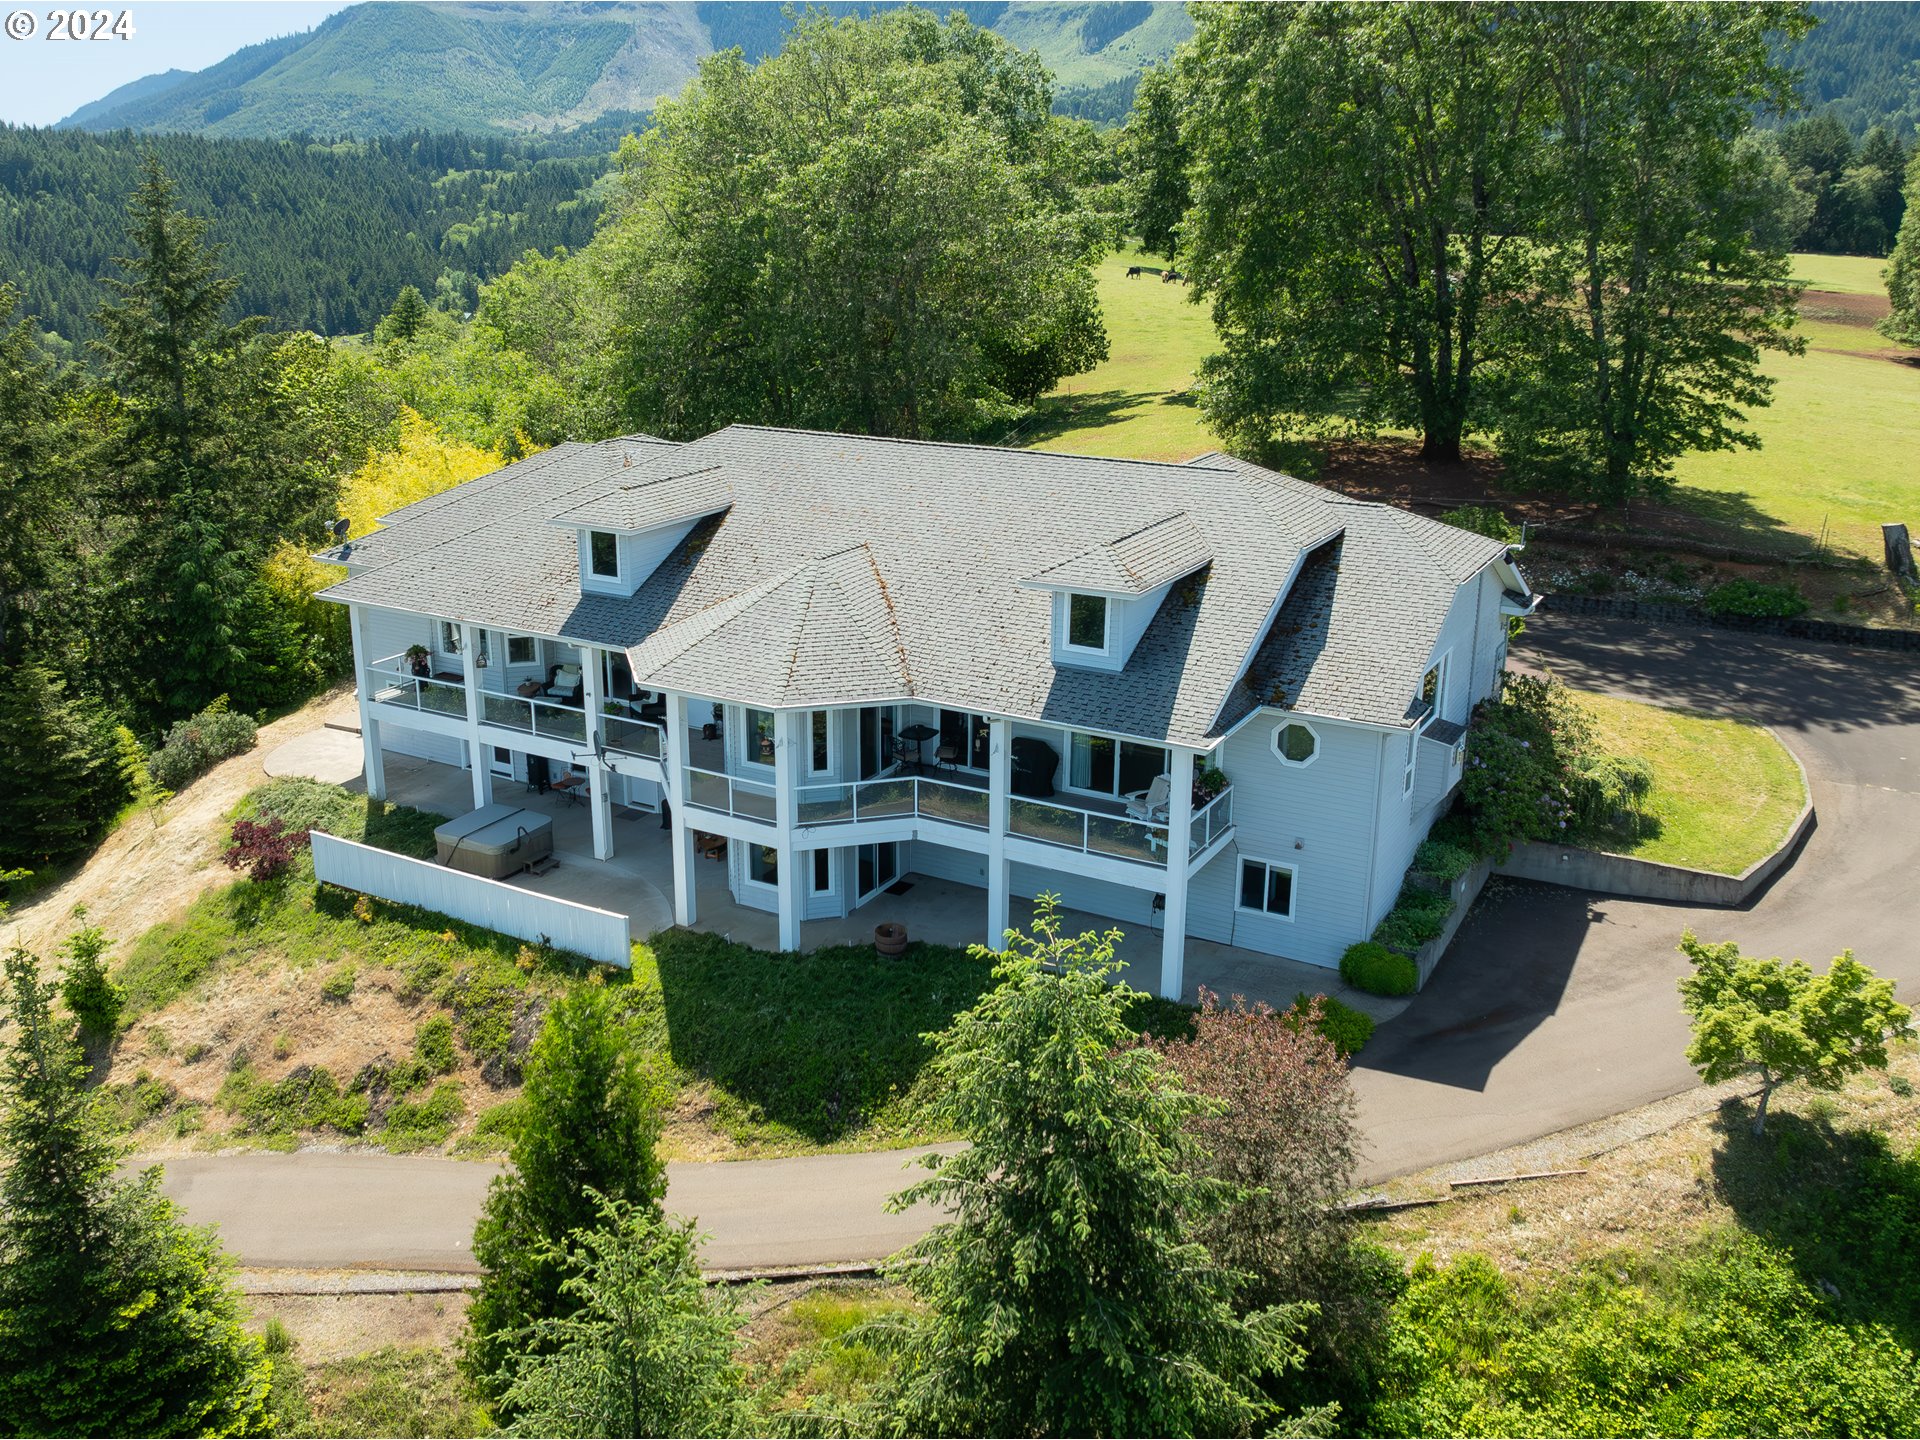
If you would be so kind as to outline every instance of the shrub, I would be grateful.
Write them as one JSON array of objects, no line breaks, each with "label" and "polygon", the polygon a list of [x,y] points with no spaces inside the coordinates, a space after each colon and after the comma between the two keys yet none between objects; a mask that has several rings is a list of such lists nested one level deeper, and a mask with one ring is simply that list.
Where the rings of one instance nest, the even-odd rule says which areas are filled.
[{"label": "shrub", "polygon": [[1461,804],[1476,850],[1483,855],[1499,855],[1518,841],[1564,837],[1569,825],[1576,774],[1586,768],[1595,754],[1591,716],[1558,682],[1508,674],[1498,697],[1478,704],[1469,727],[1466,762],[1461,785]]},{"label": "shrub", "polygon": [[1643,811],[1642,803],[1652,788],[1654,774],[1650,765],[1640,757],[1606,755],[1589,757],[1573,771],[1569,800],[1569,832],[1576,832],[1579,838],[1592,838],[1605,831],[1621,827],[1636,831]]},{"label": "shrub", "polygon": [[[109,977],[104,957],[108,942],[104,932],[97,927],[83,926],[72,934],[62,948],[63,962],[60,983],[61,996],[79,1024],[82,1034],[90,1038],[103,1038],[113,1035],[126,1002],[126,990]],[[84,920],[84,907],[76,907],[76,919]]]},{"label": "shrub", "polygon": [[[1284,1014],[1287,1022],[1297,1028],[1312,1016],[1314,1029],[1330,1042],[1341,1058],[1348,1058],[1368,1043],[1376,1024],[1369,1015],[1333,997],[1324,995],[1312,996],[1298,991],[1294,1005]],[[1394,956],[1402,961],[1407,957]]]},{"label": "shrub", "polygon": [[1342,978],[1357,989],[1382,996],[1402,996],[1414,993],[1418,985],[1418,969],[1411,958],[1374,941],[1363,941],[1350,946],[1343,955],[1339,967]]},{"label": "shrub", "polygon": [[464,1113],[462,1090],[458,1082],[448,1080],[437,1085],[426,1099],[421,1101],[398,1099],[387,1110],[381,1136],[382,1142],[390,1149],[398,1151],[437,1147],[446,1141]]},{"label": "shrub", "polygon": [[178,791],[220,761],[253,748],[257,738],[257,725],[251,717],[231,711],[224,695],[199,713],[172,726],[146,763],[152,781],[164,789]]},{"label": "shrub", "polygon": [[1433,878],[1449,885],[1472,868],[1476,859],[1470,850],[1444,841],[1430,838],[1416,849],[1411,868],[1411,872]]},{"label": "shrub", "polygon": [[1518,544],[1522,538],[1522,532],[1495,506],[1460,506],[1439,516],[1442,522],[1508,544]]},{"label": "shrub", "polygon": [[275,818],[260,822],[238,819],[233,822],[231,833],[232,842],[223,853],[223,860],[229,869],[247,868],[250,880],[261,884],[283,874],[292,864],[297,853],[309,844],[308,831],[290,830]]},{"label": "shrub", "polygon": [[1455,906],[1451,896],[1409,885],[1403,887],[1394,907],[1375,930],[1373,940],[1392,949],[1410,952],[1439,937]]},{"label": "shrub", "polygon": [[255,1134],[284,1138],[300,1131],[330,1128],[344,1134],[358,1134],[365,1128],[369,1108],[365,1094],[343,1091],[326,1068],[299,1066],[277,1083],[269,1084],[261,1080],[250,1066],[244,1064],[228,1076],[217,1097],[219,1104],[239,1116],[245,1129]]},{"label": "shrub", "polygon": [[350,961],[341,963],[324,980],[321,987],[321,996],[328,1001],[338,1003],[344,1002],[351,997],[357,981],[357,966]]},{"label": "shrub", "polygon": [[278,819],[286,829],[304,831],[315,830],[418,858],[429,858],[436,852],[432,832],[446,817],[401,806],[394,806],[346,791],[342,787],[304,777],[276,778],[252,790],[234,810],[235,818]]},{"label": "shrub", "polygon": [[1726,582],[1716,587],[1705,596],[1703,605],[1712,615],[1782,618],[1790,618],[1803,613],[1810,607],[1795,584],[1767,584],[1743,578]]},{"label": "shrub", "polygon": [[416,1060],[431,1074],[442,1075],[449,1073],[455,1066],[456,1060],[451,1020],[444,1016],[435,1016],[424,1022],[416,1031],[414,1047]]}]

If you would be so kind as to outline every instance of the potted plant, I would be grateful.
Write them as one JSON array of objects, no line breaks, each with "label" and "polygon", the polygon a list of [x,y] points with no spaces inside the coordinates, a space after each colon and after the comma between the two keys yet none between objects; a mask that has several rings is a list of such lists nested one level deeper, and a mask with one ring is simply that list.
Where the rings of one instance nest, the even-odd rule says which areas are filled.
[{"label": "potted plant", "polygon": [[429,652],[424,645],[416,643],[409,646],[404,653],[410,669],[415,676],[426,676],[430,673]]},{"label": "potted plant", "polygon": [[1193,784],[1193,803],[1196,809],[1209,803],[1228,788],[1229,780],[1222,770],[1214,766],[1208,765],[1195,772]]}]

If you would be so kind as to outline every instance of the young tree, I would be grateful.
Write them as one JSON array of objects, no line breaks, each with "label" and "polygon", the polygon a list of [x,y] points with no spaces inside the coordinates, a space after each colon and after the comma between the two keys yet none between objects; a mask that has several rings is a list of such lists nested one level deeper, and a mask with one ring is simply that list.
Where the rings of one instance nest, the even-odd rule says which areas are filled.
[{"label": "young tree", "polygon": [[1421,433],[1424,460],[1454,463],[1477,416],[1476,373],[1517,343],[1500,321],[1520,284],[1526,245],[1538,225],[1540,153],[1548,135],[1537,42],[1504,3],[1396,4],[1211,4],[1195,8],[1196,33],[1177,64],[1187,111],[1182,131],[1192,151],[1193,207],[1179,229],[1196,296],[1210,297],[1224,349],[1204,369],[1203,404],[1217,430],[1256,445],[1301,422],[1413,427]]},{"label": "young tree", "polygon": [[1818,1089],[1837,1090],[1851,1074],[1887,1066],[1887,1041],[1907,1031],[1912,1012],[1894,1001],[1893,982],[1877,977],[1847,951],[1834,959],[1825,975],[1816,975],[1805,962],[1746,957],[1734,942],[1708,944],[1688,931],[1679,945],[1695,972],[1679,981],[1685,1011],[1693,1018],[1693,1033],[1686,1057],[1710,1085],[1750,1074],[1761,1082],[1752,1128],[1756,1136],[1763,1133],[1771,1094],[1782,1084],[1800,1080]]},{"label": "young tree", "polygon": [[1173,71],[1155,66],[1141,76],[1131,113],[1122,136],[1122,156],[1128,171],[1132,197],[1131,224],[1145,251],[1172,258],[1178,246],[1178,230],[1192,202],[1188,172],[1192,154],[1181,132],[1179,84]]},{"label": "young tree", "polygon": [[1884,272],[1892,312],[1879,325],[1880,331],[1896,342],[1911,346],[1920,346],[1920,147],[1907,168],[1905,187],[1907,207],[1889,263]]},{"label": "young tree", "polygon": [[1298,1364],[1300,1311],[1280,1308],[1242,1316],[1234,1302],[1241,1278],[1196,1238],[1238,1197],[1232,1185],[1208,1176],[1190,1126],[1219,1107],[1186,1089],[1157,1051],[1141,1046],[1127,1016],[1138,995],[1111,981],[1118,932],[1070,937],[1061,931],[1056,897],[1041,897],[1029,935],[1014,935],[995,966],[995,988],[933,1040],[945,1121],[971,1143],[965,1152],[925,1162],[936,1172],[890,1202],[896,1209],[929,1200],[954,1214],[908,1250],[895,1273],[928,1307],[878,1337],[902,1356],[887,1400],[888,1422],[914,1434],[1242,1434],[1271,1411],[1255,1381]]},{"label": "young tree", "polygon": [[747,1317],[734,1290],[704,1282],[698,1264],[698,1239],[690,1225],[663,1220],[655,1208],[603,1200],[599,1227],[575,1233],[560,1260],[564,1272],[560,1291],[576,1307],[566,1314],[538,1319],[519,1337],[527,1349],[510,1357],[503,1407],[513,1418],[509,1435],[583,1437],[661,1435],[713,1436],[746,1433],[751,1396],[737,1358]]},{"label": "young tree", "polygon": [[49,1007],[55,987],[38,981],[36,958],[17,949],[5,961],[12,1035],[0,1077],[0,1417],[9,1434],[246,1435],[265,1433],[273,1422],[267,1404],[271,1368],[258,1340],[243,1332],[241,1299],[230,1283],[230,1265],[206,1231],[183,1226],[159,1190],[157,1168],[129,1181],[115,1178],[118,1148],[102,1129],[79,1050],[54,1022]]},{"label": "young tree", "polygon": [[1552,101],[1550,158],[1553,211],[1535,252],[1533,347],[1503,371],[1500,400],[1501,449],[1513,470],[1619,504],[1669,483],[1674,461],[1684,453],[1755,445],[1743,409],[1768,403],[1773,382],[1760,368],[1764,350],[1798,353],[1805,343],[1791,334],[1798,294],[1785,250],[1755,244],[1766,189],[1757,182],[1760,157],[1738,147],[1754,109],[1788,104],[1792,73],[1772,58],[1773,43],[1800,35],[1809,23],[1799,4],[1639,6],[1607,2],[1588,5],[1541,4],[1523,8],[1519,25],[1546,68]]},{"label": "young tree", "polygon": [[664,1172],[654,1152],[659,1122],[652,1088],[606,990],[592,984],[577,986],[552,1006],[529,1056],[522,1099],[523,1119],[511,1151],[512,1168],[493,1181],[474,1233],[473,1256],[487,1271],[469,1309],[464,1365],[476,1383],[498,1396],[506,1383],[505,1366],[523,1326],[572,1312],[579,1300],[562,1291],[564,1245],[572,1234],[594,1228],[604,1200],[656,1210],[664,1190]]},{"label": "young tree", "polygon": [[404,344],[411,343],[426,325],[429,318],[429,310],[419,290],[410,284],[400,290],[393,306],[379,328],[385,338]]},{"label": "young tree", "polygon": [[101,927],[85,925],[86,907],[76,905],[73,918],[80,925],[62,946],[61,996],[78,1023],[83,1040],[107,1040],[113,1035],[126,1000],[126,990],[110,977],[105,957],[110,943]]}]

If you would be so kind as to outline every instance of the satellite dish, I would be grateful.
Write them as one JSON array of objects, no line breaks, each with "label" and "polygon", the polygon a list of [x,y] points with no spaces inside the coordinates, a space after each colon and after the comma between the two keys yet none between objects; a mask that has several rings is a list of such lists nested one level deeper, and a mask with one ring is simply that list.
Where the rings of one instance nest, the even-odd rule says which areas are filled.
[{"label": "satellite dish", "polygon": [[333,521],[329,528],[336,541],[345,541],[348,537],[350,527],[350,521],[346,516]]}]

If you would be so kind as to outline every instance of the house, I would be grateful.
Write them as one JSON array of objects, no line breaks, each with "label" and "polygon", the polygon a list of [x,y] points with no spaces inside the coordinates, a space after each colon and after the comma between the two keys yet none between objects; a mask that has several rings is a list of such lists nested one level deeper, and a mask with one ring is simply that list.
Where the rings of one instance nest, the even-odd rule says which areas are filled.
[{"label": "house", "polygon": [[695,867],[722,855],[733,900],[777,915],[780,946],[797,949],[804,920],[847,915],[910,873],[980,888],[980,936],[998,944],[1013,897],[1055,891],[1069,907],[1164,929],[1161,989],[1181,993],[1185,936],[1329,967],[1391,908],[1410,857],[1461,776],[1464,722],[1503,671],[1508,619],[1533,603],[1506,545],[1392,507],[1358,501],[1218,453],[1180,465],[734,425],[683,445],[641,435],[554,448],[386,516],[379,530],[323,554],[348,572],[324,597],[350,607],[369,791],[384,794],[384,756],[395,752],[467,767],[476,810],[502,785],[546,781],[585,789],[596,857],[614,855],[614,806],[670,815],[674,920],[697,925]]}]

